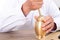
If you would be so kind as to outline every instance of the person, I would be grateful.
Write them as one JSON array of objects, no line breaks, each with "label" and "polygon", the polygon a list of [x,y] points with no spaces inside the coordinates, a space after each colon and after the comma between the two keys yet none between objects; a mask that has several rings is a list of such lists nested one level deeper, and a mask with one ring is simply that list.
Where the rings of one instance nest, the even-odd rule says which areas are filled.
[{"label": "person", "polygon": [[[22,27],[22,25],[24,25],[25,23],[29,23],[27,21],[31,22],[32,17],[34,18],[34,15],[36,15],[37,14],[38,15],[38,12],[37,9],[39,9],[40,7],[42,15],[44,15],[45,16],[44,22],[45,21],[45,24],[42,25],[42,28],[43,30],[46,30],[46,33],[49,33],[51,30],[54,30],[55,31],[54,29],[56,28],[56,30],[60,30],[60,29],[59,29],[60,27],[59,26],[60,26],[60,22],[59,21],[60,20],[59,16],[60,17],[60,14],[58,9],[57,6],[55,4],[52,0],[0,0],[0,32],[9,32],[9,31],[14,31],[20,29],[20,27]],[[46,17],[45,15],[47,15]],[[32,16],[33,13],[33,16]],[[32,21],[34,21],[32,20]],[[58,26],[56,27],[56,26]],[[50,16],[49,16],[50,15]],[[56,24],[56,25],[55,24]],[[55,25],[55,26],[54,25]]]},{"label": "person", "polygon": [[[22,8],[22,5],[28,0],[0,0],[0,32],[7,32],[19,30],[20,28],[21,27],[27,23],[27,22],[32,20],[31,19],[29,16],[25,17],[25,15],[26,13],[23,14],[23,12],[21,8]],[[38,4],[39,4],[39,3],[38,2]],[[26,8],[26,10],[27,10],[27,9]]]}]

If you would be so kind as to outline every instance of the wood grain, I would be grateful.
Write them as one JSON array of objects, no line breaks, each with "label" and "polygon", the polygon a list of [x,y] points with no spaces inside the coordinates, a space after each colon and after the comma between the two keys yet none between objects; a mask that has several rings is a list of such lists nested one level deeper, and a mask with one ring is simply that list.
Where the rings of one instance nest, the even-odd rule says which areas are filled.
[{"label": "wood grain", "polygon": [[[35,36],[35,34],[34,30],[17,30],[19,31],[5,33],[0,33],[0,40],[37,40]],[[60,34],[60,32],[56,32],[52,33],[48,35],[46,35],[46,40],[52,40],[50,39],[59,40],[58,37]]]}]

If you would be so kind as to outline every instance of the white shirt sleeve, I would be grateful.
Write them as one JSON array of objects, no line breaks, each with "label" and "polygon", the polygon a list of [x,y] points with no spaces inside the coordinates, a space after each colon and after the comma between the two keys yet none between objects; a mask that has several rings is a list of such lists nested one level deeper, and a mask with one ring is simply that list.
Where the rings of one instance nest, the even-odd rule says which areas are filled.
[{"label": "white shirt sleeve", "polygon": [[59,22],[60,18],[60,12],[57,6],[53,1],[54,0],[49,0],[49,1],[48,5],[49,3],[48,7],[49,5],[48,10],[49,15],[51,15],[54,19],[55,24],[56,22],[57,28],[56,30],[60,30],[60,20]]},{"label": "white shirt sleeve", "polygon": [[12,30],[17,28],[18,24],[19,26],[20,27],[26,23],[26,21],[30,20],[22,14],[24,13],[22,12],[21,9],[22,4],[26,1],[22,0],[18,1],[20,0],[0,0],[0,32],[7,32],[12,31]]}]

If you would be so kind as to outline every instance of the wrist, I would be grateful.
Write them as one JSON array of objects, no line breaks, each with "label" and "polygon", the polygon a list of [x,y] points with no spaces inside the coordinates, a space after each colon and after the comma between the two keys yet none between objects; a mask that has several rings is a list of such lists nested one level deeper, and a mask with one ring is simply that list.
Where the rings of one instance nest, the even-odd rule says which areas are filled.
[{"label": "wrist", "polygon": [[22,11],[25,16],[29,15],[28,14],[31,10],[27,2],[25,2],[22,6]]},{"label": "wrist", "polygon": [[54,22],[54,26],[52,30],[56,30],[57,28],[56,22],[55,24]]}]

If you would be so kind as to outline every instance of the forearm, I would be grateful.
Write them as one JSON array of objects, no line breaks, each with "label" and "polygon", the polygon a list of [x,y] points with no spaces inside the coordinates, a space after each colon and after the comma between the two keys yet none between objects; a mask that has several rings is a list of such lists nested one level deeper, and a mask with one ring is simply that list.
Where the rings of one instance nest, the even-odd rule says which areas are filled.
[{"label": "forearm", "polygon": [[[16,30],[18,27],[18,25],[20,29],[21,25],[23,25],[25,24],[20,22],[22,21],[16,21],[18,22],[13,22],[4,26],[1,26],[0,28],[0,32],[5,32],[16,31]],[[15,30],[14,31],[14,29],[15,29]],[[19,30],[19,29],[18,28],[18,30]]]},{"label": "forearm", "polygon": [[26,21],[26,19],[25,18],[21,18],[16,16],[12,16],[10,17],[5,19],[4,21],[4,18],[2,22],[1,23],[0,28],[0,32],[7,32],[11,31],[17,27],[19,25],[21,28],[21,25],[24,25]]}]

